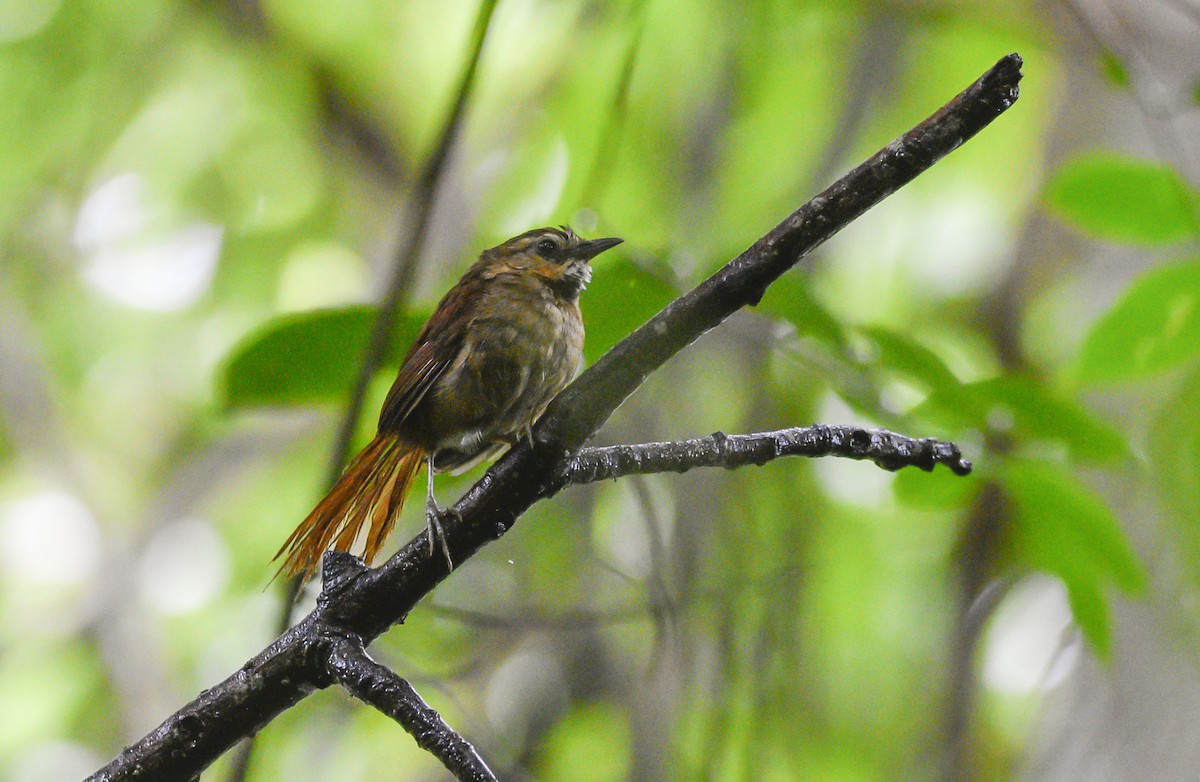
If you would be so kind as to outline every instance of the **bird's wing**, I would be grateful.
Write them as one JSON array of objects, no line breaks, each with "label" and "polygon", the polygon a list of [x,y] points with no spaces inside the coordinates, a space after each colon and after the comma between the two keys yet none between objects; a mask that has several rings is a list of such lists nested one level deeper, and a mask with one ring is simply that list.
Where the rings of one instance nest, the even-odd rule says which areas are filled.
[{"label": "bird's wing", "polygon": [[471,320],[472,298],[462,286],[456,286],[447,294],[423,328],[404,360],[382,407],[379,423],[379,431],[397,431],[434,385],[459,358],[468,324]]}]

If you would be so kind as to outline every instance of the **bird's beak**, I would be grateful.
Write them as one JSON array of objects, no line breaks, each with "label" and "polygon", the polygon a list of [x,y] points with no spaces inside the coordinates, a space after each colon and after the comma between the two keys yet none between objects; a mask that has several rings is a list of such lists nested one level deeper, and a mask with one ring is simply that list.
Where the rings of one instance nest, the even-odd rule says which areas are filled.
[{"label": "bird's beak", "polygon": [[606,250],[611,248],[623,242],[622,238],[601,238],[582,242],[570,250],[569,254],[571,259],[576,260],[588,261]]}]

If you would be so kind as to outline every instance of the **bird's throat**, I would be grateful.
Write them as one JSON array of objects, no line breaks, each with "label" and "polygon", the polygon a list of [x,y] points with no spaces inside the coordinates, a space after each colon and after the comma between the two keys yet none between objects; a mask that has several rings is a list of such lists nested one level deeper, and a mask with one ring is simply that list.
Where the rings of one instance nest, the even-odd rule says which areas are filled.
[{"label": "bird's throat", "polygon": [[576,301],[581,293],[591,281],[592,275],[592,270],[588,262],[576,261],[569,264],[560,277],[547,281],[556,294],[565,300],[572,302]]}]

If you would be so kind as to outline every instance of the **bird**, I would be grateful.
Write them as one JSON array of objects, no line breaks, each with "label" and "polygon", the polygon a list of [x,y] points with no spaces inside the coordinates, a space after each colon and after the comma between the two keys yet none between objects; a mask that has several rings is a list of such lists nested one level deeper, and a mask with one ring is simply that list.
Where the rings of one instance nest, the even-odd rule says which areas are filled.
[{"label": "bird", "polygon": [[591,259],[624,241],[619,238],[582,239],[568,226],[532,229],[485,251],[443,297],[409,349],[381,408],[376,436],[351,460],[334,486],[284,542],[274,559],[284,558],[278,573],[309,579],[326,550],[350,551],[366,526],[362,557],[368,566],[380,550],[398,518],[410,487],[422,467],[427,470],[426,513],[431,558],[438,537],[449,570],[454,567],[440,522],[445,513],[434,498],[434,473],[459,474],[498,456],[525,436],[532,442],[532,426],[550,402],[575,376],[582,364],[584,327],[578,299],[592,278]]}]

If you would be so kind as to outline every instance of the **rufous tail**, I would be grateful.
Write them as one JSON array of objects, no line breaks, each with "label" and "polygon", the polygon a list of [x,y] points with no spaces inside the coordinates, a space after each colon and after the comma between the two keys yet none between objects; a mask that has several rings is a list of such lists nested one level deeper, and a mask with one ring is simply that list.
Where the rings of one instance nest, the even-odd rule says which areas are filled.
[{"label": "rufous tail", "polygon": [[314,572],[326,550],[348,551],[354,544],[365,523],[370,522],[362,555],[368,565],[379,551],[401,512],[408,489],[426,460],[425,450],[400,441],[396,435],[380,433],[352,460],[335,486],[288,538],[274,558],[284,557],[279,573],[290,575],[300,574],[306,579]]}]

